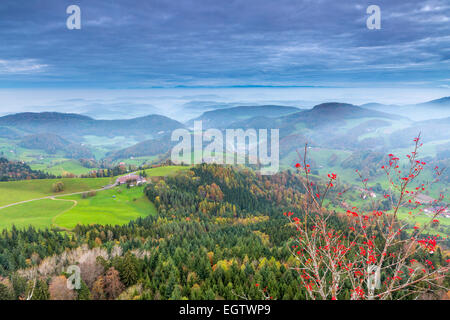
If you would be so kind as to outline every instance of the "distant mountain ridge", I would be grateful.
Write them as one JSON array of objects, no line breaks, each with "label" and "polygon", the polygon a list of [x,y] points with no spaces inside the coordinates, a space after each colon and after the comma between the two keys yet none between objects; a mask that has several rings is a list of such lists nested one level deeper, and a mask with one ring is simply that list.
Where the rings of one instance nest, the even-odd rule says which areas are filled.
[{"label": "distant mountain ridge", "polygon": [[[6,135],[20,133],[22,137],[16,138],[21,146],[32,149],[43,149],[50,153],[61,149],[71,158],[88,158],[91,152],[97,152],[96,147],[82,147],[83,136],[90,135],[111,138],[122,136],[128,144],[116,143],[113,148],[102,149],[101,157],[109,159],[123,159],[134,157],[153,156],[167,153],[174,144],[170,139],[170,134],[174,129],[192,127],[194,120],[203,120],[203,129],[216,128],[223,130],[228,128],[279,129],[280,137],[280,149],[283,153],[292,151],[307,140],[312,146],[325,147],[331,146],[338,149],[355,150],[387,146],[386,142],[377,135],[381,133],[390,140],[390,145],[400,147],[408,144],[411,136],[416,136],[418,126],[440,137],[447,137],[447,134],[439,134],[439,130],[447,130],[449,118],[436,121],[413,122],[409,118],[412,109],[427,115],[437,111],[440,115],[450,101],[450,97],[444,97],[424,103],[412,106],[400,106],[371,103],[359,106],[347,103],[329,102],[319,104],[310,109],[302,109],[290,106],[270,105],[241,106],[217,109],[204,112],[201,116],[191,120],[185,124],[161,115],[152,115],[124,120],[97,120],[87,116],[77,114],[50,112],[36,113],[28,112],[0,117],[0,132]],[[438,107],[428,109],[426,105]],[[394,122],[393,129],[388,127]]]},{"label": "distant mountain ridge", "polygon": [[376,110],[383,110],[386,112],[391,111],[389,112],[395,111],[395,108],[399,108],[399,106],[398,105],[390,104],[388,105],[380,103],[367,103],[365,104],[359,106],[359,107],[367,109]]},{"label": "distant mountain ridge", "polygon": [[415,136],[420,133],[422,134],[422,140],[426,143],[435,140],[445,140],[450,139],[450,117],[445,118],[434,119],[415,122],[413,126],[403,129],[394,132],[391,136],[392,145],[399,146],[407,145],[406,144],[411,141],[411,136]]},{"label": "distant mountain ridge", "polygon": [[91,121],[95,119],[83,115],[72,113],[45,112],[25,112],[21,113],[12,114],[0,117],[0,124],[4,125],[8,124],[11,125],[25,122],[46,121],[50,122],[55,121]]},{"label": "distant mountain ridge", "polygon": [[378,103],[370,103],[361,105],[360,107],[374,110],[386,112],[407,117],[416,121],[420,121],[432,119],[436,119],[450,116],[450,96],[448,97],[444,97],[437,99],[420,103],[407,105],[389,105]]},{"label": "distant mountain ridge", "polygon": [[325,103],[314,106],[312,109],[303,111],[287,116],[280,117],[286,124],[300,123],[298,122],[304,123],[305,127],[312,128],[332,124],[336,126],[343,123],[348,120],[363,118],[373,118],[394,119],[399,118],[399,116],[375,110],[367,109],[354,105],[345,103],[329,102],[330,103]]},{"label": "distant mountain ridge", "polygon": [[199,117],[186,122],[187,126],[192,127],[194,121],[201,120],[204,128],[224,128],[231,125],[234,122],[257,117],[275,118],[300,111],[301,109],[295,107],[272,105],[262,105],[258,106],[241,106],[229,108],[218,109],[205,112]]},{"label": "distant mountain ridge", "polygon": [[417,106],[426,105],[431,105],[429,104],[436,105],[446,105],[450,106],[450,96],[446,97],[444,97],[437,99],[422,103],[416,104]]},{"label": "distant mountain ridge", "polygon": [[21,130],[25,134],[51,133],[59,136],[76,140],[85,135],[108,136],[156,136],[171,130],[185,127],[182,123],[161,115],[150,115],[133,119],[121,120],[97,120],[83,115],[67,113],[48,112],[36,113],[26,112],[0,117],[0,126],[15,128]]},{"label": "distant mountain ridge", "polygon": [[[350,120],[368,118],[364,125],[371,130],[390,124],[384,120],[404,118],[393,114],[362,108],[351,104],[334,102],[330,102],[317,105],[308,110],[302,110],[294,107],[274,106],[244,106],[221,109],[204,112],[202,116],[195,120],[202,120],[203,130],[210,128],[217,128],[223,130],[230,128],[255,129],[280,129],[280,147],[284,152],[293,150],[300,144],[311,139],[325,145],[331,142],[336,146],[340,146],[351,141],[353,149],[360,146],[357,140],[358,135],[370,132],[364,128],[359,128],[351,135],[343,135],[335,130],[348,125]],[[122,149],[108,155],[113,158],[122,158],[154,155],[160,152],[167,152],[173,144],[165,140],[159,139],[159,145],[157,140],[148,140],[127,148]],[[187,125],[191,127],[193,119]]]},{"label": "distant mountain ridge", "polygon": [[324,103],[315,106],[310,110],[303,111],[303,114],[310,114],[323,116],[331,118],[355,118],[370,117],[393,118],[398,116],[396,116],[385,112],[381,112],[372,110],[368,110],[352,104],[345,103],[332,102]]}]

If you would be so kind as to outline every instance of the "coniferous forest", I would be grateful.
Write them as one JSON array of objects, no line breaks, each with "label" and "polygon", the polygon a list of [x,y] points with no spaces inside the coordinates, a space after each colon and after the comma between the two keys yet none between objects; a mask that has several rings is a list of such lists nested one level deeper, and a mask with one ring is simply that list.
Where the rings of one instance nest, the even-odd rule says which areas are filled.
[{"label": "coniferous forest", "polygon": [[[299,284],[296,260],[290,250],[290,242],[295,233],[283,213],[289,211],[301,217],[301,211],[298,205],[304,191],[300,176],[288,170],[272,176],[262,176],[249,169],[227,167],[203,164],[164,179],[158,179],[146,186],[144,193],[157,207],[158,215],[138,219],[122,226],[98,225],[79,225],[70,232],[55,230],[17,229],[3,230],[0,237],[0,299],[7,299],[197,299],[306,299],[306,289]],[[65,285],[70,275],[66,268],[74,263],[81,269],[81,287],[76,290],[68,290]],[[422,260],[427,257],[437,267],[446,263],[439,247],[434,255],[416,257]],[[345,216],[334,215],[330,222],[334,229],[346,230]],[[339,298],[350,299],[351,290],[343,290]]]}]

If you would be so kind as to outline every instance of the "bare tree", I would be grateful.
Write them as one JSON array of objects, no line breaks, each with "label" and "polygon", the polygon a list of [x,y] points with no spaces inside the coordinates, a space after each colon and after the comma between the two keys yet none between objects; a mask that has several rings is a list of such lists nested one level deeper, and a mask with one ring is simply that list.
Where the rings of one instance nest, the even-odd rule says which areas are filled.
[{"label": "bare tree", "polygon": [[56,276],[52,278],[49,286],[50,298],[52,300],[75,300],[76,296],[76,294],[75,290],[69,289],[67,285],[67,279],[65,276],[61,275],[62,276]]},{"label": "bare tree", "polygon": [[125,287],[120,280],[119,272],[113,267],[112,267],[108,269],[104,278],[104,288],[103,290],[109,299],[115,299],[124,291]]},{"label": "bare tree", "polygon": [[80,274],[82,279],[90,289],[93,285],[96,279],[102,274],[103,274],[104,270],[103,266],[99,264],[94,256],[90,257],[90,258],[85,260],[78,265],[80,269]]}]

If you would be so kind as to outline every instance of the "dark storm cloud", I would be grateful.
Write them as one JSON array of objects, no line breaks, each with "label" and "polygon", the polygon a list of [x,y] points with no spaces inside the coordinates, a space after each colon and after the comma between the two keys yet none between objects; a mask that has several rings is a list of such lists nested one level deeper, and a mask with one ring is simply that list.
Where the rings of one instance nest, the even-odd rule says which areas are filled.
[{"label": "dark storm cloud", "polygon": [[[136,1],[49,0],[20,2],[12,0],[2,0],[0,6],[0,86],[122,87],[126,88],[160,86],[295,85],[339,85],[388,83],[409,84],[413,82],[433,86],[448,86],[450,47],[450,5],[447,0],[413,1],[383,0],[379,1],[269,0],[180,0],[168,1],[156,0]],[[66,8],[72,4],[80,5],[82,12],[82,30],[66,30]],[[382,12],[382,30],[368,30],[366,26],[366,8],[371,4],[380,5]]]}]

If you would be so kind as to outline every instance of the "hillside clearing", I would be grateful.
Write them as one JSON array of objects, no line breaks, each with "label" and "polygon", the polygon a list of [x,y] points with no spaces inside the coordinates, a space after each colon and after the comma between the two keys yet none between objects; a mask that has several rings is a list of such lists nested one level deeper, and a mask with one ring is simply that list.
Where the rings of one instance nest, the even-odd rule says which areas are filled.
[{"label": "hillside clearing", "polygon": [[95,168],[87,168],[82,166],[79,161],[75,160],[69,160],[65,161],[59,162],[54,163],[54,162],[48,165],[44,164],[35,164],[30,166],[34,170],[40,170],[45,172],[51,174],[58,176],[63,176],[68,174],[72,174],[77,175],[87,174],[92,171],[99,169]]},{"label": "hillside clearing", "polygon": [[145,173],[150,177],[161,177],[171,175],[176,173],[177,172],[185,170],[188,170],[192,167],[188,166],[163,166],[155,168],[147,169],[146,168]]}]

